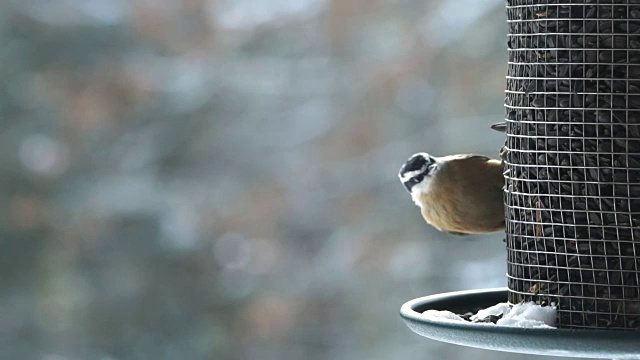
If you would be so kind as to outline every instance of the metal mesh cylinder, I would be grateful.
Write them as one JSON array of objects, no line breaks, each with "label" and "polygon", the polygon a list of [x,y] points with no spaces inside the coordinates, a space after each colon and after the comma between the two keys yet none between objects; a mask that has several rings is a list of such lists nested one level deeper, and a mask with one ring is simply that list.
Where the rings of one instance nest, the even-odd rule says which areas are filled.
[{"label": "metal mesh cylinder", "polygon": [[507,137],[505,158],[509,302],[516,303],[524,300],[558,304],[558,327],[634,329],[640,326],[640,182],[640,0],[555,0],[507,0],[509,60],[506,96]]}]

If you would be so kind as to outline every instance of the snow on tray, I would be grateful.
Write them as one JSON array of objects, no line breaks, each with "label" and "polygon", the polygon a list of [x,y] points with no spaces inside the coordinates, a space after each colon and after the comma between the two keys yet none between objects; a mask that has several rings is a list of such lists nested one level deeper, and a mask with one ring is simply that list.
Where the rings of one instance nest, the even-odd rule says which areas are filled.
[{"label": "snow on tray", "polygon": [[443,319],[457,321],[465,321],[463,318],[449,311],[443,310],[445,311],[433,310],[428,310],[424,312],[423,313],[423,314],[430,317],[434,317],[439,319]]},{"label": "snow on tray", "polygon": [[497,325],[521,327],[522,328],[554,328],[556,319],[556,306],[541,306],[532,302],[531,302],[516,304],[502,318],[497,321]]},{"label": "snow on tray", "polygon": [[511,307],[508,303],[500,303],[485,309],[480,310],[474,315],[470,317],[472,321],[478,320],[485,319],[491,316],[502,316],[506,313],[508,313]]},{"label": "snow on tray", "polygon": [[[501,318],[497,320],[496,325],[526,328],[555,328],[556,312],[556,308],[554,305],[548,306],[542,306],[532,302],[518,304],[511,306],[507,303],[500,303],[479,311],[469,319],[472,321],[480,321],[488,318],[492,316],[497,316]],[[467,321],[460,316],[449,311],[428,310],[422,313],[426,316],[451,321]],[[490,325],[493,323],[479,322],[485,324]]]}]

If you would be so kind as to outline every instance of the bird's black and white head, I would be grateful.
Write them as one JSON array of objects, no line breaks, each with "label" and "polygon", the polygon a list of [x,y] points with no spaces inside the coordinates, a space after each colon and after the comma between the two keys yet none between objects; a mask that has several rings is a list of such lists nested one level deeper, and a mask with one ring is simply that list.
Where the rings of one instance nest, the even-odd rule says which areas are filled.
[{"label": "bird's black and white head", "polygon": [[420,193],[424,193],[428,192],[429,185],[438,168],[438,159],[426,153],[417,153],[410,157],[401,168],[398,175],[405,189],[414,196]]}]

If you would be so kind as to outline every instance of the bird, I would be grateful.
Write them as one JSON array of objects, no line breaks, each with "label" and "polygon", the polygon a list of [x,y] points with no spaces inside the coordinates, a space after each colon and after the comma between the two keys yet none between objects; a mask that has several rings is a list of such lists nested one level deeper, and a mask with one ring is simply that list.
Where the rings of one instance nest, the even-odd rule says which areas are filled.
[{"label": "bird", "polygon": [[505,224],[504,195],[503,191],[504,179],[502,162],[482,155],[470,154],[461,154],[438,157],[422,152],[413,155],[403,164],[399,171],[398,176],[404,187],[410,194],[415,204],[420,207],[422,216],[426,222],[440,231],[458,235],[480,234],[495,232],[504,229]]}]

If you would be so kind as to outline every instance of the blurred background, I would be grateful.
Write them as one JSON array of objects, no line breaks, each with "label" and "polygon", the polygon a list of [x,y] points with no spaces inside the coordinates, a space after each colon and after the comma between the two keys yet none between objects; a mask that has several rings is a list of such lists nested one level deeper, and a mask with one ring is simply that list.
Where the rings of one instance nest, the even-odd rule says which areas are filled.
[{"label": "blurred background", "polygon": [[476,350],[431,341],[413,334],[398,317],[399,305],[412,298],[445,291],[506,286],[506,257],[501,235],[459,237],[439,233],[425,223],[395,175],[401,164],[413,153],[426,150],[436,155],[472,152],[495,156],[504,139],[488,127],[502,118],[507,55],[505,10],[501,0],[6,0],[0,3],[0,172],[0,242],[0,351],[2,358],[55,360],[84,359],[501,359],[529,357]]}]

